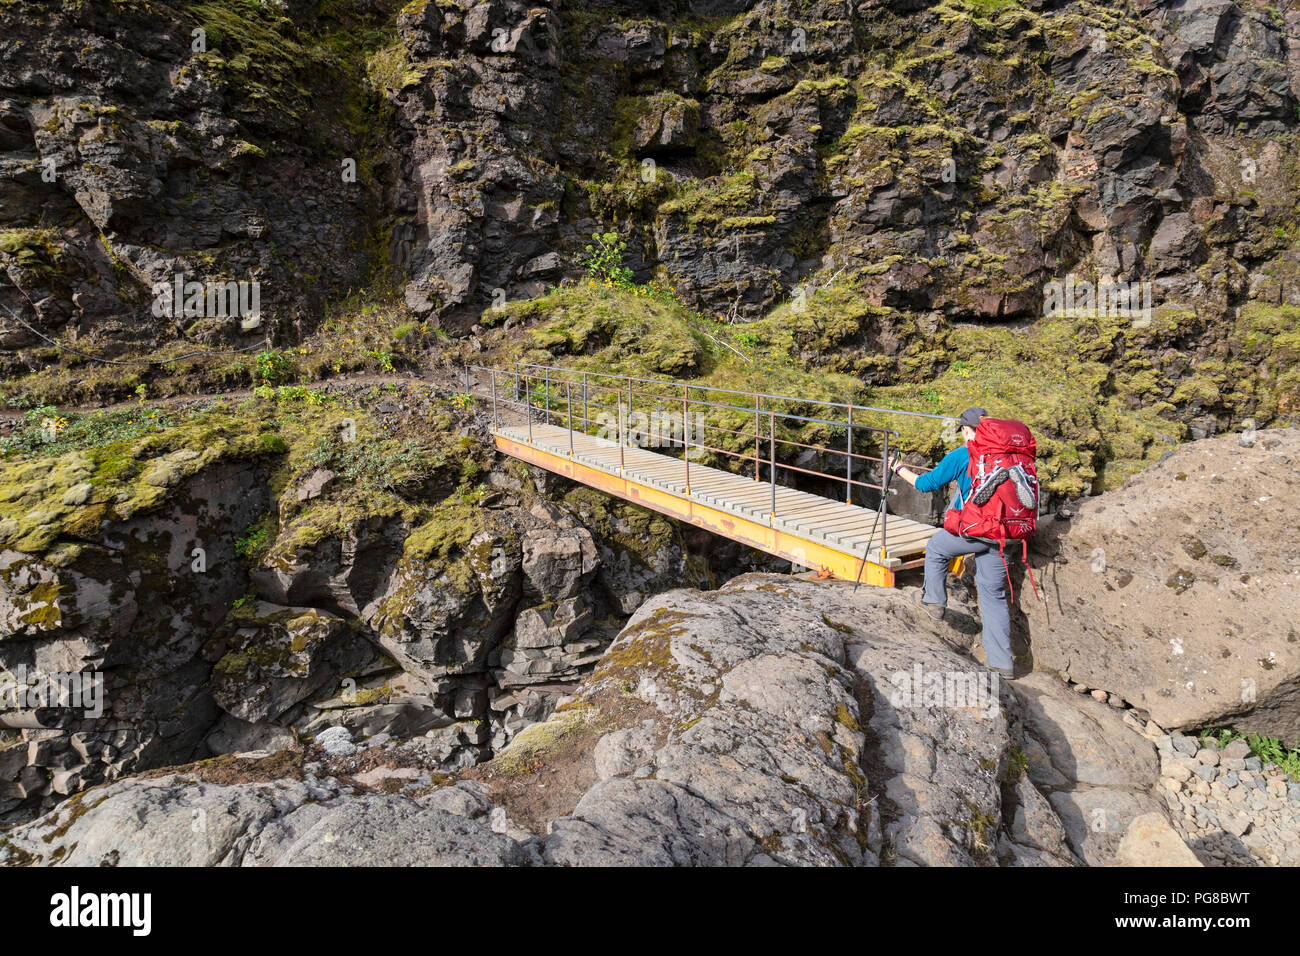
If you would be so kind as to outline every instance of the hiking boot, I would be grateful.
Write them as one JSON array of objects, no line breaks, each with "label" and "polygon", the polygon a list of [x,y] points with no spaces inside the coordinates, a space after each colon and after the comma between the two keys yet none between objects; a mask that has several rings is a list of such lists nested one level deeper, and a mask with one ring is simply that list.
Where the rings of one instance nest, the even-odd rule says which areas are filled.
[{"label": "hiking boot", "polygon": [[1022,467],[1017,465],[1010,470],[1009,475],[1015,486],[1017,498],[1022,506],[1028,509],[1037,507],[1037,496],[1030,484],[1027,475]]},{"label": "hiking boot", "polygon": [[947,609],[943,606],[925,603],[923,600],[924,593],[924,589],[918,589],[914,594],[914,603],[921,609],[934,621],[938,622],[943,620]]},{"label": "hiking boot", "polygon": [[1010,477],[1007,468],[1000,467],[990,475],[972,498],[973,503],[981,506],[988,502],[998,487]]}]

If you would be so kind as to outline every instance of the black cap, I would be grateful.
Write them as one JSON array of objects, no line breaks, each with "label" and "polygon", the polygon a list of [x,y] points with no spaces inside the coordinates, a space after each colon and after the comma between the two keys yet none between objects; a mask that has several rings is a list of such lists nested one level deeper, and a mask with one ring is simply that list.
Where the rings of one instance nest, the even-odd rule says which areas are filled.
[{"label": "black cap", "polygon": [[987,411],[981,407],[974,407],[966,410],[959,416],[959,422],[961,426],[976,428],[982,418],[987,416]]}]

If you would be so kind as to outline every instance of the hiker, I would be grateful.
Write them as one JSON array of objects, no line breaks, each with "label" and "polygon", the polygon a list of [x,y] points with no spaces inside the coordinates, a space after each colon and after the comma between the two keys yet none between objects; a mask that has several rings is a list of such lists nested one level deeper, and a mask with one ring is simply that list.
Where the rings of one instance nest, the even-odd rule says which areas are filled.
[{"label": "hiker", "polygon": [[[967,556],[975,562],[977,587],[983,627],[982,636],[988,666],[1002,677],[1014,678],[1010,636],[1010,615],[1003,557],[997,545],[952,533],[947,530],[939,530],[930,539],[925,551],[925,579],[923,591],[917,593],[917,601],[932,619],[938,621],[944,618],[947,601],[946,576],[951,560],[959,556]],[[920,474],[899,463],[894,471],[920,492],[936,492],[955,480],[958,488],[947,510],[960,512],[969,499],[971,491],[970,457],[967,445],[963,444],[947,454],[933,470]],[[958,419],[965,443],[973,440],[981,420],[988,415],[984,408],[976,407],[965,410]]]}]

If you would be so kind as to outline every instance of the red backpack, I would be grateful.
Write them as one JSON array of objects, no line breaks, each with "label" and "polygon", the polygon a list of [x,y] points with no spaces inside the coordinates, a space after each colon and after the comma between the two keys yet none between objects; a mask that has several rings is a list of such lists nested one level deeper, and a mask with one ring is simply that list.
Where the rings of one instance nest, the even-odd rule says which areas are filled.
[{"label": "red backpack", "polygon": [[[945,516],[944,529],[955,535],[997,543],[1005,565],[1004,549],[1006,540],[1022,540],[1022,557],[1028,570],[1027,539],[1035,531],[1039,506],[1039,487],[1036,468],[1036,443],[1029,428],[1019,421],[1001,420],[985,417],[980,422],[972,439],[968,442],[970,491],[961,508],[949,510]],[[1037,590],[1030,571],[1030,579],[1037,597]]]}]

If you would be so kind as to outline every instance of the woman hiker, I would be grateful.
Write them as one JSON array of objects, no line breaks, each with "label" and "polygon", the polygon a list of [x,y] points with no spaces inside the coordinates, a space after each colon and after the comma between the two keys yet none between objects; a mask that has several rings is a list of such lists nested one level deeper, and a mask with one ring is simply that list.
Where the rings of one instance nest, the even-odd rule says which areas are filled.
[{"label": "woman hiker", "polygon": [[[941,529],[928,542],[925,555],[925,584],[916,597],[922,608],[936,622],[944,618],[947,601],[946,576],[952,558],[969,555],[975,562],[977,587],[983,628],[982,637],[988,666],[1004,678],[1014,677],[1010,637],[1010,617],[1003,563],[997,547],[984,542],[958,536]],[[947,454],[933,470],[920,475],[902,464],[895,467],[895,472],[920,492],[936,492],[952,481],[957,481],[957,490],[947,510],[961,509],[970,493],[969,452],[964,444]],[[984,408],[976,407],[962,412],[959,421],[964,441],[969,442],[975,435],[976,427],[987,414]]]}]

